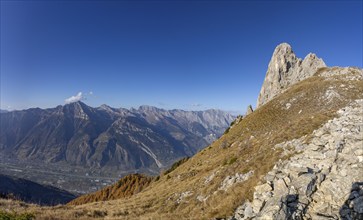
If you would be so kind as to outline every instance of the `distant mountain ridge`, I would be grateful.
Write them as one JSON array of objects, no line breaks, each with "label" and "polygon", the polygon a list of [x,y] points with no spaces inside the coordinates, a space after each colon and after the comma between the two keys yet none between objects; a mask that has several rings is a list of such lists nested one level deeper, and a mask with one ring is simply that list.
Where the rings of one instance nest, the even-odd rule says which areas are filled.
[{"label": "distant mountain ridge", "polygon": [[112,108],[106,105],[95,108],[89,106],[80,101],[69,104],[47,109],[34,108],[25,110],[8,112],[0,114],[0,157],[12,157],[24,161],[55,163],[64,163],[89,168],[114,172],[137,170],[152,173],[157,173],[162,169],[180,158],[192,155],[209,144],[224,132],[234,118],[231,114],[218,110],[195,111],[173,110],[165,110],[150,106],[142,106],[137,109]]},{"label": "distant mountain ridge", "polygon": [[76,196],[66,191],[50,186],[41,185],[37,183],[25,179],[12,177],[5,175],[0,174],[0,197],[7,198],[13,198],[30,203],[34,203],[42,205],[53,205],[64,204],[70,201],[76,197]]}]

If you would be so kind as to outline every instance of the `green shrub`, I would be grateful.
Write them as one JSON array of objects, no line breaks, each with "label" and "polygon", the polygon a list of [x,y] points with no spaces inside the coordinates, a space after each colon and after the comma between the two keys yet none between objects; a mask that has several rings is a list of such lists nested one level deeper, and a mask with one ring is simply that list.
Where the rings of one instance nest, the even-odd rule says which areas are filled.
[{"label": "green shrub", "polygon": [[237,157],[234,157],[230,159],[228,163],[230,165],[236,162],[237,161]]},{"label": "green shrub", "polygon": [[229,159],[225,159],[223,162],[223,166],[228,165],[234,164],[237,160],[239,158],[236,157],[234,157],[228,160]]},{"label": "green shrub", "polygon": [[0,220],[31,220],[35,219],[35,215],[30,213],[21,213],[11,212],[1,211],[0,209]]},{"label": "green shrub", "polygon": [[164,175],[166,175],[170,173],[182,164],[186,162],[189,158],[190,157],[185,157],[187,158],[184,158],[174,163],[169,169],[164,172]]},{"label": "green shrub", "polygon": [[159,180],[160,178],[160,176],[158,176],[155,178],[155,182]]},{"label": "green shrub", "polygon": [[226,159],[224,159],[223,163],[223,167],[224,166],[228,164],[228,160]]},{"label": "green shrub", "polygon": [[94,210],[91,215],[91,217],[93,217],[98,218],[107,216],[107,212],[105,211],[98,210]]}]

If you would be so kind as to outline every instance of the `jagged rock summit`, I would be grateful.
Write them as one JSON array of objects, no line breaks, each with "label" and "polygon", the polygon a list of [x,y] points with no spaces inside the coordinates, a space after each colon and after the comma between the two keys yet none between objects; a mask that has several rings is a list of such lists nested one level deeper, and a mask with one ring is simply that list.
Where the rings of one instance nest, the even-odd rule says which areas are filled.
[{"label": "jagged rock summit", "polygon": [[297,58],[290,45],[286,43],[282,43],[276,47],[273,54],[269,64],[268,68],[258,99],[256,108],[263,105],[285,90],[292,85],[313,75],[318,69],[326,66],[323,60],[319,58],[314,54],[310,53],[303,59]]}]

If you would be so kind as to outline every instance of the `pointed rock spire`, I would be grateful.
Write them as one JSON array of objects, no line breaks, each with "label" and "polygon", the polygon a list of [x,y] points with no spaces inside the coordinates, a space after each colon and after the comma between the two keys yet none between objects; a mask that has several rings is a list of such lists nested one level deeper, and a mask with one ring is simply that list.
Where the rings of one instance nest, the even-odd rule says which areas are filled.
[{"label": "pointed rock spire", "polygon": [[311,76],[320,68],[326,66],[323,60],[319,58],[314,54],[309,54],[303,59],[297,58],[290,45],[286,43],[282,43],[275,48],[274,52],[270,61],[263,85],[262,86],[258,99],[256,108],[264,104],[285,90],[292,85],[298,82]]}]

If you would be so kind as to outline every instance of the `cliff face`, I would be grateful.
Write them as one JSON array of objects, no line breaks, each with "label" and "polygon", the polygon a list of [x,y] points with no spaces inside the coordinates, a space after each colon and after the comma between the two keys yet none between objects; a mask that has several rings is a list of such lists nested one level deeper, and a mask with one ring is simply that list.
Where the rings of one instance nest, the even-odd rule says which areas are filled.
[{"label": "cliff face", "polygon": [[[362,99],[357,99],[335,113],[335,118],[323,124],[311,134],[272,146],[274,150],[282,150],[284,155],[291,156],[288,160],[280,161],[264,176],[255,188],[252,200],[248,200],[236,209],[232,220],[253,219],[361,219],[363,215],[363,204],[362,163],[363,159],[362,140],[362,112],[363,104]],[[362,69],[349,67],[345,68],[334,67],[328,69],[323,60],[310,53],[302,60],[296,57],[290,45],[283,43],[277,46],[270,61],[263,85],[257,101],[257,107],[271,107],[269,101],[276,98],[282,93],[293,88],[295,84],[308,78],[318,78],[323,82],[330,81],[326,91],[318,95],[310,96],[321,109],[327,110],[330,104],[349,98],[355,98],[356,94],[352,93],[347,96],[343,97],[341,92],[350,90],[353,83],[361,83],[363,78]],[[303,99],[303,95],[297,95],[285,103],[285,110],[293,111],[295,100]],[[306,94],[315,88],[312,85],[310,89],[302,87],[298,90]],[[305,110],[301,109],[295,117],[297,118]]]},{"label": "cliff face", "polygon": [[319,58],[314,54],[310,53],[303,59],[297,58],[292,49],[290,45],[286,43],[282,43],[276,47],[273,54],[269,64],[265,79],[260,92],[257,103],[257,107],[263,105],[272,99],[292,85],[311,76],[320,68],[326,66],[323,60]]}]

